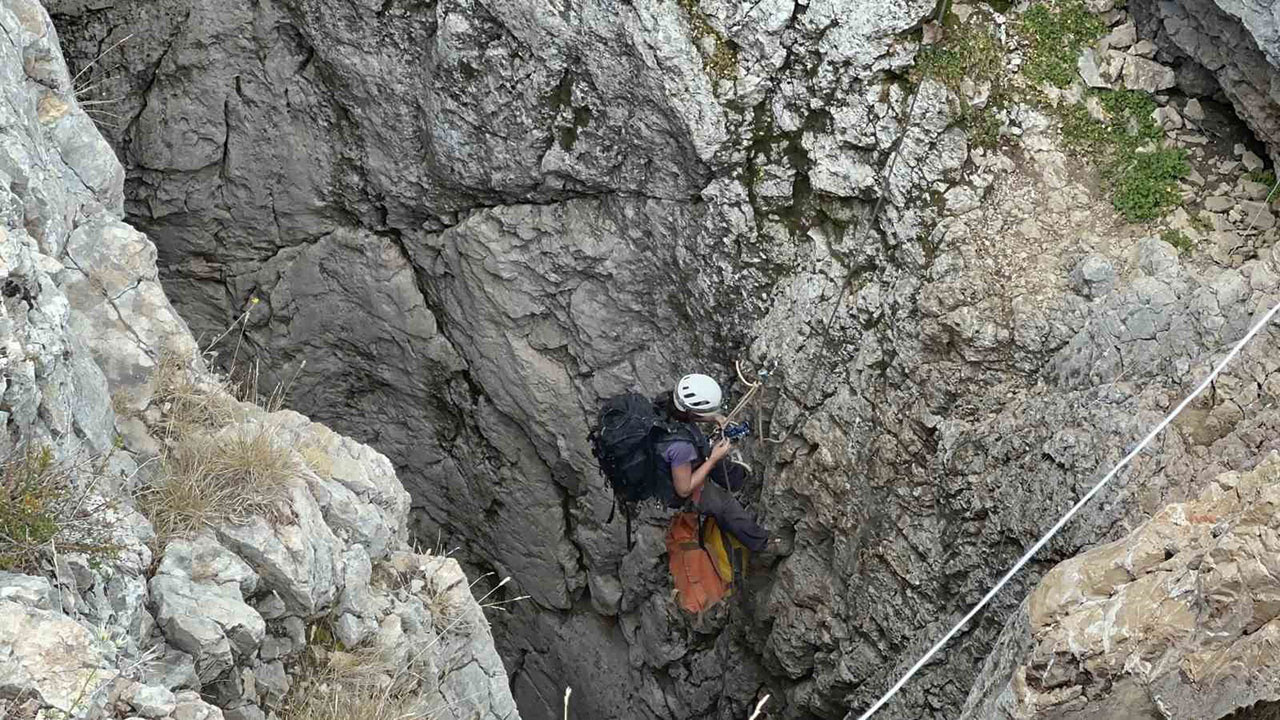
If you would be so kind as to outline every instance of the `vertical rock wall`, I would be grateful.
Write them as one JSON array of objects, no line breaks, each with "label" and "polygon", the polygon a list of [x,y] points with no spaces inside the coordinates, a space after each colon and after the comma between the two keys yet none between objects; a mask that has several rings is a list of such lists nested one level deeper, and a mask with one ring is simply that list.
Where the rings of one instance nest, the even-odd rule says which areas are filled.
[{"label": "vertical rock wall", "polygon": [[[137,718],[188,720],[258,720],[282,709],[322,628],[348,649],[371,646],[396,656],[388,661],[398,672],[423,672],[422,701],[434,716],[515,720],[518,716],[482,610],[456,560],[415,554],[408,544],[409,498],[386,456],[290,411],[273,413],[233,400],[202,368],[194,338],[165,295],[156,270],[156,248],[147,237],[122,221],[125,171],[94,123],[105,121],[66,68],[54,28],[43,7],[33,0],[0,1],[0,275],[0,421],[0,517],[4,533],[0,574],[0,718]],[[162,374],[187,373],[183,359],[193,365],[191,385],[233,410],[208,442],[215,444],[266,433],[291,470],[286,496],[273,516],[204,523],[187,538],[159,537],[139,511],[138,491],[172,469],[161,453],[174,400],[162,392]],[[9,550],[50,523],[58,529],[34,561],[11,573]],[[31,489],[24,473],[43,473]]]},{"label": "vertical rock wall", "polygon": [[[766,691],[778,716],[838,718],[872,700],[1082,489],[1275,294],[1276,264],[1266,238],[1250,239],[1218,260],[1181,258],[1172,247],[1119,220],[1081,166],[1061,153],[1053,121],[1029,105],[1015,104],[1000,121],[1023,142],[991,151],[971,147],[946,87],[922,80],[909,128],[907,74],[933,3],[848,0],[677,3],[259,2],[122,1],[104,8],[63,0],[52,5],[78,68],[132,32],[89,73],[122,121],[109,134],[126,165],[129,216],[157,240],[166,288],[198,335],[213,339],[245,313],[244,343],[269,379],[289,382],[295,407],[385,451],[412,494],[419,539],[459,550],[469,564],[508,575],[532,598],[498,619],[496,634],[525,718],[559,717],[563,684],[574,681],[577,710],[593,718],[740,717]],[[599,397],[631,386],[654,392],[679,373],[706,367],[725,377],[738,357],[774,371],[767,403],[777,433],[801,419],[787,443],[755,450],[767,478],[755,503],[790,552],[725,613],[693,623],[668,603],[660,514],[647,515],[630,554],[585,449],[585,427]],[[1189,424],[1050,548],[1046,563],[1123,531],[1128,519],[1178,497],[1195,477],[1245,467],[1274,443],[1272,342],[1268,337]],[[1026,585],[1022,580],[884,716],[954,718],[983,657]],[[884,213],[873,227],[865,220],[891,149],[901,146]],[[851,287],[824,349],[815,334],[844,282]]]}]

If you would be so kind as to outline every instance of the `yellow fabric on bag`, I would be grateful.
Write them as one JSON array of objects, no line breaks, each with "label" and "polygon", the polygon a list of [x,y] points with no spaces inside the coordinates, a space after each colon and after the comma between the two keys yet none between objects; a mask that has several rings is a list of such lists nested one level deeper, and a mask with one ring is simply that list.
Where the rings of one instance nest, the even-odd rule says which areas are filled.
[{"label": "yellow fabric on bag", "polygon": [[730,533],[722,532],[712,517],[706,517],[703,522],[702,538],[704,547],[710,556],[719,576],[730,589],[726,595],[731,593],[735,584],[745,576],[749,550]]}]

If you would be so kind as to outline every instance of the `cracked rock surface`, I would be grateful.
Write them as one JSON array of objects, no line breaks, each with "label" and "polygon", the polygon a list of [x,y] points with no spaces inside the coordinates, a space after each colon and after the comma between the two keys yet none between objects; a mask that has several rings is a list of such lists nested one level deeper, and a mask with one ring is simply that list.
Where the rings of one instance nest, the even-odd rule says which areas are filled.
[{"label": "cracked rock surface", "polygon": [[[576,711],[593,718],[742,718],[765,691],[778,718],[853,717],[897,677],[1125,447],[1143,433],[1278,294],[1274,236],[1214,227],[1214,250],[1188,256],[1116,215],[1088,168],[1063,153],[1053,118],[1017,102],[999,120],[1019,144],[976,149],[956,117],[957,97],[939,82],[923,79],[913,106],[907,74],[933,3],[856,0],[666,3],[273,0],[211,4],[181,0],[50,3],[77,68],[133,33],[87,74],[123,120],[106,132],[126,165],[127,216],[157,242],[164,287],[196,334],[213,339],[243,316],[245,350],[260,362],[264,385],[289,384],[293,407],[385,452],[411,495],[415,536],[511,581],[529,597],[492,621],[522,717],[560,718],[563,684],[573,678]],[[630,553],[584,439],[598,399],[628,387],[653,392],[695,368],[729,378],[736,358],[772,371],[764,408],[772,434],[796,427],[785,443],[752,451],[764,478],[753,504],[790,551],[731,606],[692,622],[671,604],[662,541],[665,514],[645,514]],[[1090,544],[1121,537],[1133,523],[1221,472],[1247,470],[1275,444],[1276,340],[1268,334],[1116,489],[1083,514],[953,647],[882,712],[885,718],[954,718],[1004,622],[1038,574]],[[1165,67],[1144,62],[1100,82],[1167,88]],[[867,221],[893,148],[900,147],[881,217]],[[356,612],[339,627],[354,637],[371,631]],[[345,556],[337,577],[363,579],[358,559]],[[827,344],[817,336],[847,281]],[[310,590],[289,601],[295,609],[316,601]],[[367,607],[359,591],[338,604]]]},{"label": "cracked rock surface", "polygon": [[[122,221],[124,170],[79,100],[49,17],[34,0],[1,0],[0,7],[0,286],[0,458],[0,509],[5,533],[19,534],[47,522],[65,529],[101,526],[92,536],[54,535],[19,572],[8,572],[13,536],[0,543],[6,570],[0,571],[0,718],[146,718],[156,720],[255,720],[276,715],[300,675],[318,624],[355,628],[343,641],[392,654],[417,646],[417,658],[399,657],[397,667],[428,668],[421,691],[425,701],[458,717],[507,720],[519,718],[485,619],[456,561],[413,553],[408,544],[409,498],[386,456],[289,410],[272,413],[222,395],[216,399],[240,410],[218,428],[218,439],[269,429],[294,471],[278,518],[206,523],[187,538],[158,537],[150,521],[136,510],[138,489],[168,470],[165,425],[173,398],[161,397],[160,367],[168,356],[189,360],[195,384],[220,390],[196,356],[197,342],[166,297],[156,269],[156,248],[145,235]],[[48,490],[75,496],[78,505],[72,514],[39,515],[43,496],[25,486],[21,468],[34,463],[59,470],[37,480],[66,476],[68,487]]]},{"label": "cracked rock surface", "polygon": [[1269,147],[1274,157],[1280,147],[1280,100],[1274,90],[1275,71],[1280,65],[1280,16],[1273,5],[1232,0],[1180,0],[1173,2],[1154,0],[1140,0],[1131,6],[1145,36],[1153,37],[1169,60],[1188,64],[1201,74],[1208,73],[1226,95],[1238,114]]},{"label": "cracked rock surface", "polygon": [[1280,456],[1273,455],[1250,473],[1225,473],[1212,480],[1199,496],[1163,508],[1124,538],[1061,563],[1043,577],[1001,635],[967,702],[964,718],[1114,718],[1119,717],[1220,718],[1257,703],[1274,708],[1274,655],[1270,649],[1280,628],[1280,587],[1275,578],[1276,504],[1280,499]]}]

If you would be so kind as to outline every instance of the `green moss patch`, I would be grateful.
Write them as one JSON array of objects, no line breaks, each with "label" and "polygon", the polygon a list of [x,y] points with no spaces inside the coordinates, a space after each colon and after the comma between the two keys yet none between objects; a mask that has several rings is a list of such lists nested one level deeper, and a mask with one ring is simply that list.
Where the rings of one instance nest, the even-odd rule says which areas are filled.
[{"label": "green moss patch", "polygon": [[[939,42],[920,51],[916,59],[913,81],[919,82],[925,78],[935,79],[948,87],[953,97],[960,99],[956,108],[958,120],[966,129],[972,142],[982,147],[992,147],[998,143],[1001,123],[995,111],[1005,100],[1004,52],[994,34],[994,25],[987,13],[980,10],[975,12],[962,24],[955,15],[948,15],[943,38]],[[991,90],[985,108],[976,108],[966,102],[962,86],[966,80],[976,84],[991,83]]]},{"label": "green moss patch", "polygon": [[1151,116],[1156,106],[1148,95],[1133,91],[1102,91],[1091,93],[1089,97],[1096,98],[1104,113],[1106,120],[1098,121],[1080,104],[1061,108],[1063,144],[1099,165],[1113,192],[1113,204],[1131,223],[1153,219],[1181,201],[1176,182],[1191,171],[1184,150],[1159,147],[1164,133]]},{"label": "green moss patch", "polygon": [[1034,4],[1023,14],[1014,27],[1028,46],[1028,55],[1021,72],[1034,84],[1048,83],[1055,87],[1065,88],[1075,80],[1077,58],[1085,47],[1092,44],[1104,34],[1106,28],[1099,18],[1087,10],[1081,0],[1059,0]]}]

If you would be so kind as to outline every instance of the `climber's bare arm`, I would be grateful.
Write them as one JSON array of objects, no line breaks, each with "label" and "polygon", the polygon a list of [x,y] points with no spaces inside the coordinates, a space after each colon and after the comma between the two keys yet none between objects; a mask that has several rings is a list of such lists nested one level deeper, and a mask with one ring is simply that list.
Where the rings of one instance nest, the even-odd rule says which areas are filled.
[{"label": "climber's bare arm", "polygon": [[683,498],[692,496],[705,482],[711,470],[719,460],[729,453],[731,445],[727,440],[721,440],[712,449],[710,457],[695,470],[690,462],[672,467],[673,484],[677,494]]}]

